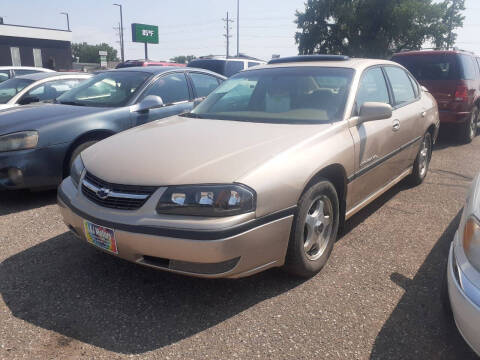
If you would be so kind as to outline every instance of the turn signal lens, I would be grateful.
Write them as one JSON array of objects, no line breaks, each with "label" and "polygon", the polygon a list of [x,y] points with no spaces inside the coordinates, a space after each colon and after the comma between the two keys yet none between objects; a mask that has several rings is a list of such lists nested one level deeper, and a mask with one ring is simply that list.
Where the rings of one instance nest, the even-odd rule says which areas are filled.
[{"label": "turn signal lens", "polygon": [[475,218],[471,217],[467,220],[464,228],[463,237],[463,245],[464,251],[469,261],[476,269],[480,271],[480,226]]}]

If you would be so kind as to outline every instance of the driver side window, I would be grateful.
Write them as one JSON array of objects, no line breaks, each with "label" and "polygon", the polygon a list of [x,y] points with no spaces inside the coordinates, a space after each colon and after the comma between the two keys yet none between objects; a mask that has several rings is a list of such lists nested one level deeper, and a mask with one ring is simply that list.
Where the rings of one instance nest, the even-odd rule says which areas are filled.
[{"label": "driver side window", "polygon": [[382,70],[378,67],[375,68],[372,68],[365,71],[360,81],[358,91],[357,93],[355,113],[354,115],[358,115],[361,107],[364,103],[369,102],[378,102],[390,104],[390,100],[386,83]]},{"label": "driver side window", "polygon": [[164,76],[163,76],[156,80],[143,94],[142,99],[149,95],[153,95],[161,97],[165,105],[184,101],[188,101],[190,97],[189,94],[187,82],[184,73],[176,73]]}]

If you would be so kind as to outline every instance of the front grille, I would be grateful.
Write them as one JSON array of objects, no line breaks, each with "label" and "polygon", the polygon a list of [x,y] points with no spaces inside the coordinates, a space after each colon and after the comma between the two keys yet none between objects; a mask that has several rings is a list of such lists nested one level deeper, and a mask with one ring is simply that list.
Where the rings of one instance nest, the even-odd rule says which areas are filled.
[{"label": "front grille", "polygon": [[[150,196],[151,196],[158,187],[146,186],[120,185],[107,182],[102,180],[87,172],[82,183],[82,193],[91,201],[99,205],[109,208],[125,210],[135,210],[143,206]],[[110,193],[102,199],[98,195],[98,190],[105,189]]]}]

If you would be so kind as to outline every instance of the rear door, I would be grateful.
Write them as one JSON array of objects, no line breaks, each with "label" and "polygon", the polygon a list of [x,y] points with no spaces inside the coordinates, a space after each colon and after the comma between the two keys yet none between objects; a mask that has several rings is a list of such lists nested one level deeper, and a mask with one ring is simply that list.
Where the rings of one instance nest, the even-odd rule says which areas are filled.
[{"label": "rear door", "polygon": [[190,72],[188,75],[190,78],[193,88],[194,96],[195,103],[201,101],[207,97],[213,90],[215,90],[222,81],[222,80],[215,76],[203,73],[195,72]]},{"label": "rear door", "polygon": [[188,112],[193,108],[193,96],[189,89],[185,73],[180,72],[166,74],[153,81],[151,85],[147,87],[139,98],[137,102],[142,101],[147,95],[155,95],[162,98],[164,106],[159,108],[151,109],[146,112],[140,113],[134,113],[133,124],[135,126],[141,125],[152,121],[170,116]]},{"label": "rear door", "polygon": [[420,92],[416,83],[411,80],[407,72],[403,69],[397,66],[385,66],[384,68],[393,97],[394,106],[392,115],[393,123],[398,124],[395,134],[395,142],[398,154],[396,165],[399,168],[395,170],[399,174],[412,165],[418,149],[415,145],[418,144],[422,136],[421,118],[426,115],[426,108],[424,108],[420,99]]}]

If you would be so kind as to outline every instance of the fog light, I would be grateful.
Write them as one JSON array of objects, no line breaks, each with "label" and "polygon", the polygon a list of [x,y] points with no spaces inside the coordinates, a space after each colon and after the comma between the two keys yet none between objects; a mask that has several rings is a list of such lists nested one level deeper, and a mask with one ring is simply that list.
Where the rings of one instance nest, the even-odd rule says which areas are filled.
[{"label": "fog light", "polygon": [[22,170],[21,170],[17,168],[9,168],[8,171],[8,177],[10,181],[16,185],[18,185],[22,183],[23,181],[23,175]]}]

